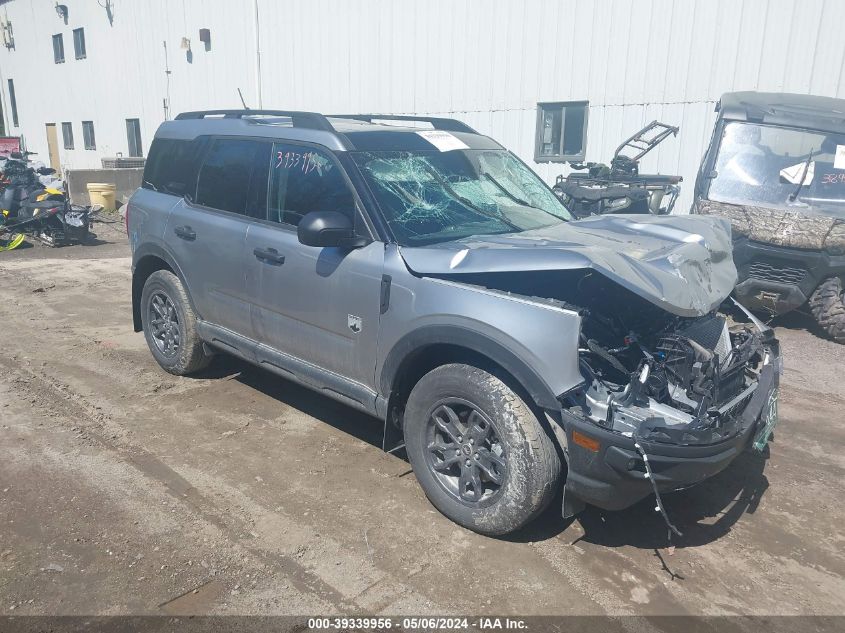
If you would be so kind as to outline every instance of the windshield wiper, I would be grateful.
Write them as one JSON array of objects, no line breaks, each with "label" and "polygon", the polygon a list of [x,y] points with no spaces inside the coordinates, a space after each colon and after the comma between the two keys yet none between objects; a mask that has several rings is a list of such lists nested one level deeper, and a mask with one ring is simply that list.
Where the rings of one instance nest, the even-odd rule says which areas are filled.
[{"label": "windshield wiper", "polygon": [[144,180],[142,184],[146,185],[154,191],[159,193],[159,189],[151,182],[147,180]]},{"label": "windshield wiper", "polygon": [[516,196],[512,193],[501,183],[486,172],[481,175],[494,184],[495,187],[509,198],[518,204],[518,205],[539,211],[551,216],[556,220],[564,220],[558,215],[556,215],[550,211],[547,211],[541,207],[538,207]]},{"label": "windshield wiper", "polygon": [[814,150],[815,149],[811,148],[807,159],[804,165],[804,169],[799,182],[796,188],[793,193],[788,196],[788,200],[790,203],[796,200],[804,184],[805,179],[809,169],[814,154]]},{"label": "windshield wiper", "polygon": [[538,210],[542,210],[532,205],[526,201],[518,197],[508,190],[496,179],[490,174],[486,172],[480,175],[486,178],[502,193],[513,201],[522,206],[533,208]]},{"label": "windshield wiper", "polygon": [[523,230],[506,218],[503,213],[493,214],[487,212],[477,206],[470,201],[459,194],[449,185],[447,181],[440,176],[433,168],[424,163],[423,167],[443,188],[447,193],[455,199],[469,208],[486,217],[498,220],[513,229],[518,231]]},{"label": "windshield wiper", "polygon": [[506,196],[519,205],[538,210],[559,219],[559,217],[546,210],[531,204],[515,195],[507,189],[496,179],[491,174],[484,172],[486,173],[480,174],[486,178]]}]

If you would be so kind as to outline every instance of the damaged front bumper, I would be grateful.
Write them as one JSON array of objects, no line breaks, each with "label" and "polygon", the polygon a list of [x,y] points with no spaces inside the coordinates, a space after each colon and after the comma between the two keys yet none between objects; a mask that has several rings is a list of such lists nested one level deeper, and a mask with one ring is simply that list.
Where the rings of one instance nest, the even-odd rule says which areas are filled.
[{"label": "damaged front bumper", "polygon": [[[585,502],[607,510],[620,510],[631,506],[654,492],[653,482],[661,493],[687,488],[719,473],[747,448],[763,450],[777,421],[777,401],[782,362],[777,341],[768,327],[754,320],[765,342],[766,359],[750,389],[744,389],[738,406],[733,405],[731,431],[720,436],[693,431],[671,436],[651,432],[627,433],[597,424],[575,406],[561,410],[563,428],[566,434],[568,472],[565,486],[563,514],[570,517],[581,510]],[[658,420],[668,412],[657,407],[652,412]],[[647,455],[651,473],[650,481],[641,450]],[[641,428],[650,429],[648,422]]]}]

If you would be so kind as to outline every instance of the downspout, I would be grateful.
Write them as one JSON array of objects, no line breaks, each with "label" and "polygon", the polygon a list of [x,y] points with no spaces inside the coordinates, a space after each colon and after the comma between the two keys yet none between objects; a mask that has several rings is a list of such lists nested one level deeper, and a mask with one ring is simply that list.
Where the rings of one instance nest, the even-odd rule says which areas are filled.
[{"label": "downspout", "polygon": [[256,64],[255,67],[255,80],[258,103],[258,108],[262,110],[263,106],[262,90],[261,63],[260,34],[259,17],[259,0],[254,0],[254,15],[255,37]]}]

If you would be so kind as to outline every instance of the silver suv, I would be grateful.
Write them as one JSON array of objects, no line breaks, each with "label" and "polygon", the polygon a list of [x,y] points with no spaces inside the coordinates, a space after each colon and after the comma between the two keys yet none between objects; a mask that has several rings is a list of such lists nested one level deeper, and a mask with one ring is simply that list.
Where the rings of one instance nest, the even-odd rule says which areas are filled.
[{"label": "silver suv", "polygon": [[135,330],[143,331],[153,356],[165,370],[181,376],[203,370],[216,353],[230,353],[384,420],[384,450],[405,449],[419,481],[432,503],[449,518],[477,532],[499,536],[524,526],[550,503],[564,478],[563,513],[568,517],[589,503],[608,509],[622,509],[650,495],[689,487],[723,469],[748,445],[763,449],[775,424],[779,366],[778,345],[769,329],[745,314],[737,325],[718,312],[736,282],[728,221],[703,217],[603,216],[576,221],[536,173],[496,142],[456,120],[372,115],[337,116],[285,111],[187,112],[161,125],[152,144],[142,186],[128,202],[127,229],[133,254],[132,296]]}]

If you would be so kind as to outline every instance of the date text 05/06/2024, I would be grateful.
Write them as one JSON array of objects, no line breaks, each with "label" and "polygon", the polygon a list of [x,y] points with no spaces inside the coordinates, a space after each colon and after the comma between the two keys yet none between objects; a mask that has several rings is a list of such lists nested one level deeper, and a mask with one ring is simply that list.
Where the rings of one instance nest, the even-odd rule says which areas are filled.
[{"label": "date text 05/06/2024", "polygon": [[387,630],[400,627],[404,630],[464,630],[468,629],[491,630],[524,630],[528,628],[526,621],[518,618],[500,617],[482,617],[478,618],[456,617],[439,617],[426,616],[397,618],[385,617],[339,617],[309,618],[307,627],[312,630]]}]

